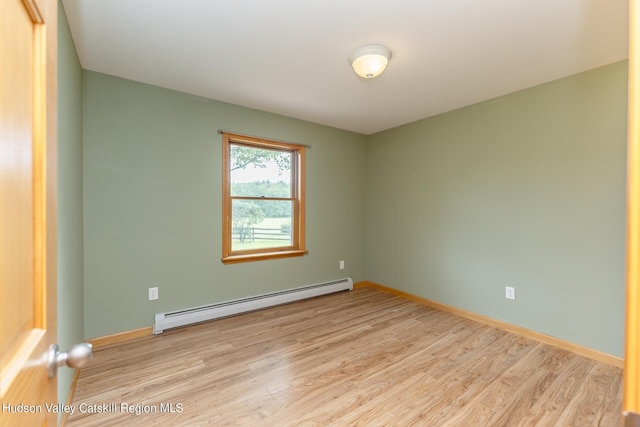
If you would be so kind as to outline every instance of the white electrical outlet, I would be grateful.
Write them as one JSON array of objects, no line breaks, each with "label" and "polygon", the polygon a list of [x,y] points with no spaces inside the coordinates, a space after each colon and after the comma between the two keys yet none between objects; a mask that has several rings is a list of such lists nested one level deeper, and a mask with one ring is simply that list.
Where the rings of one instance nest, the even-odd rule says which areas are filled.
[{"label": "white electrical outlet", "polygon": [[158,287],[151,287],[153,288],[149,288],[148,292],[149,296],[149,300],[156,300],[159,298],[159,294]]},{"label": "white electrical outlet", "polygon": [[505,295],[506,299],[513,300],[517,299],[516,298],[515,288],[507,286],[505,289]]},{"label": "white electrical outlet", "polygon": [[339,267],[341,270],[345,268],[345,264],[344,260],[340,260],[339,265]]}]

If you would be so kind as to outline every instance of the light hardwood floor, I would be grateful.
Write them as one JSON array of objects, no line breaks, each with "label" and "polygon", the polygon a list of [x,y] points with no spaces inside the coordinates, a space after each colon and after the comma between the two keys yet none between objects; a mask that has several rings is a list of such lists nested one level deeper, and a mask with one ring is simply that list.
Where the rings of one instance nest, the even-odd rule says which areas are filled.
[{"label": "light hardwood floor", "polygon": [[[562,350],[370,288],[353,290],[215,321],[97,349],[93,363],[81,371],[73,403],[76,412],[68,418],[68,426],[183,426],[466,426],[620,426],[622,370]],[[125,413],[121,403],[144,406],[150,413]],[[114,402],[116,411],[93,414],[85,412]],[[162,412],[170,403],[179,413]]]}]

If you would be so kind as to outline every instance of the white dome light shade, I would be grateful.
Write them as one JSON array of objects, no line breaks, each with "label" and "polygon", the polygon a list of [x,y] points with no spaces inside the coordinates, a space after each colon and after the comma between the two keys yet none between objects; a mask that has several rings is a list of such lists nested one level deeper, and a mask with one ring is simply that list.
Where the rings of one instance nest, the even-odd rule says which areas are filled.
[{"label": "white dome light shade", "polygon": [[355,50],[349,59],[356,74],[362,78],[367,79],[371,79],[380,75],[385,69],[391,57],[391,52],[387,47],[380,45],[366,45]]}]

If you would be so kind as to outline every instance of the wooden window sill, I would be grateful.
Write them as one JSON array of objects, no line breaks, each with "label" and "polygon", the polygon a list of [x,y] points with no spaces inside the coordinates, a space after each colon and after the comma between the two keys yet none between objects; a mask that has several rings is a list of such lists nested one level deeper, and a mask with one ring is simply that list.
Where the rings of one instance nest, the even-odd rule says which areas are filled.
[{"label": "wooden window sill", "polygon": [[277,251],[273,252],[257,253],[237,255],[232,255],[225,257],[221,259],[224,264],[230,264],[237,263],[258,261],[271,259],[286,258],[292,257],[303,256],[309,252],[306,250],[289,250],[285,251]]}]

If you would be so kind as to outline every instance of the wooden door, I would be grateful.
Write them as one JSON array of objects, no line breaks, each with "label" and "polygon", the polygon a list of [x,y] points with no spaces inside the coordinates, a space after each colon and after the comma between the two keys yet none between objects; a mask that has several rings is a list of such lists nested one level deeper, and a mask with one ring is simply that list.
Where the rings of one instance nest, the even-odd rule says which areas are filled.
[{"label": "wooden door", "polygon": [[56,112],[57,0],[0,0],[0,426],[28,426],[56,425],[58,416],[45,405],[57,402],[56,381],[47,376],[46,352],[56,338]]},{"label": "wooden door", "polygon": [[626,336],[623,411],[628,412],[625,425],[632,426],[636,425],[640,426],[640,390],[640,4],[640,0],[630,0],[629,5],[630,24],[629,29],[629,65],[628,130],[628,157],[627,166],[628,170],[627,217],[627,281]]}]

